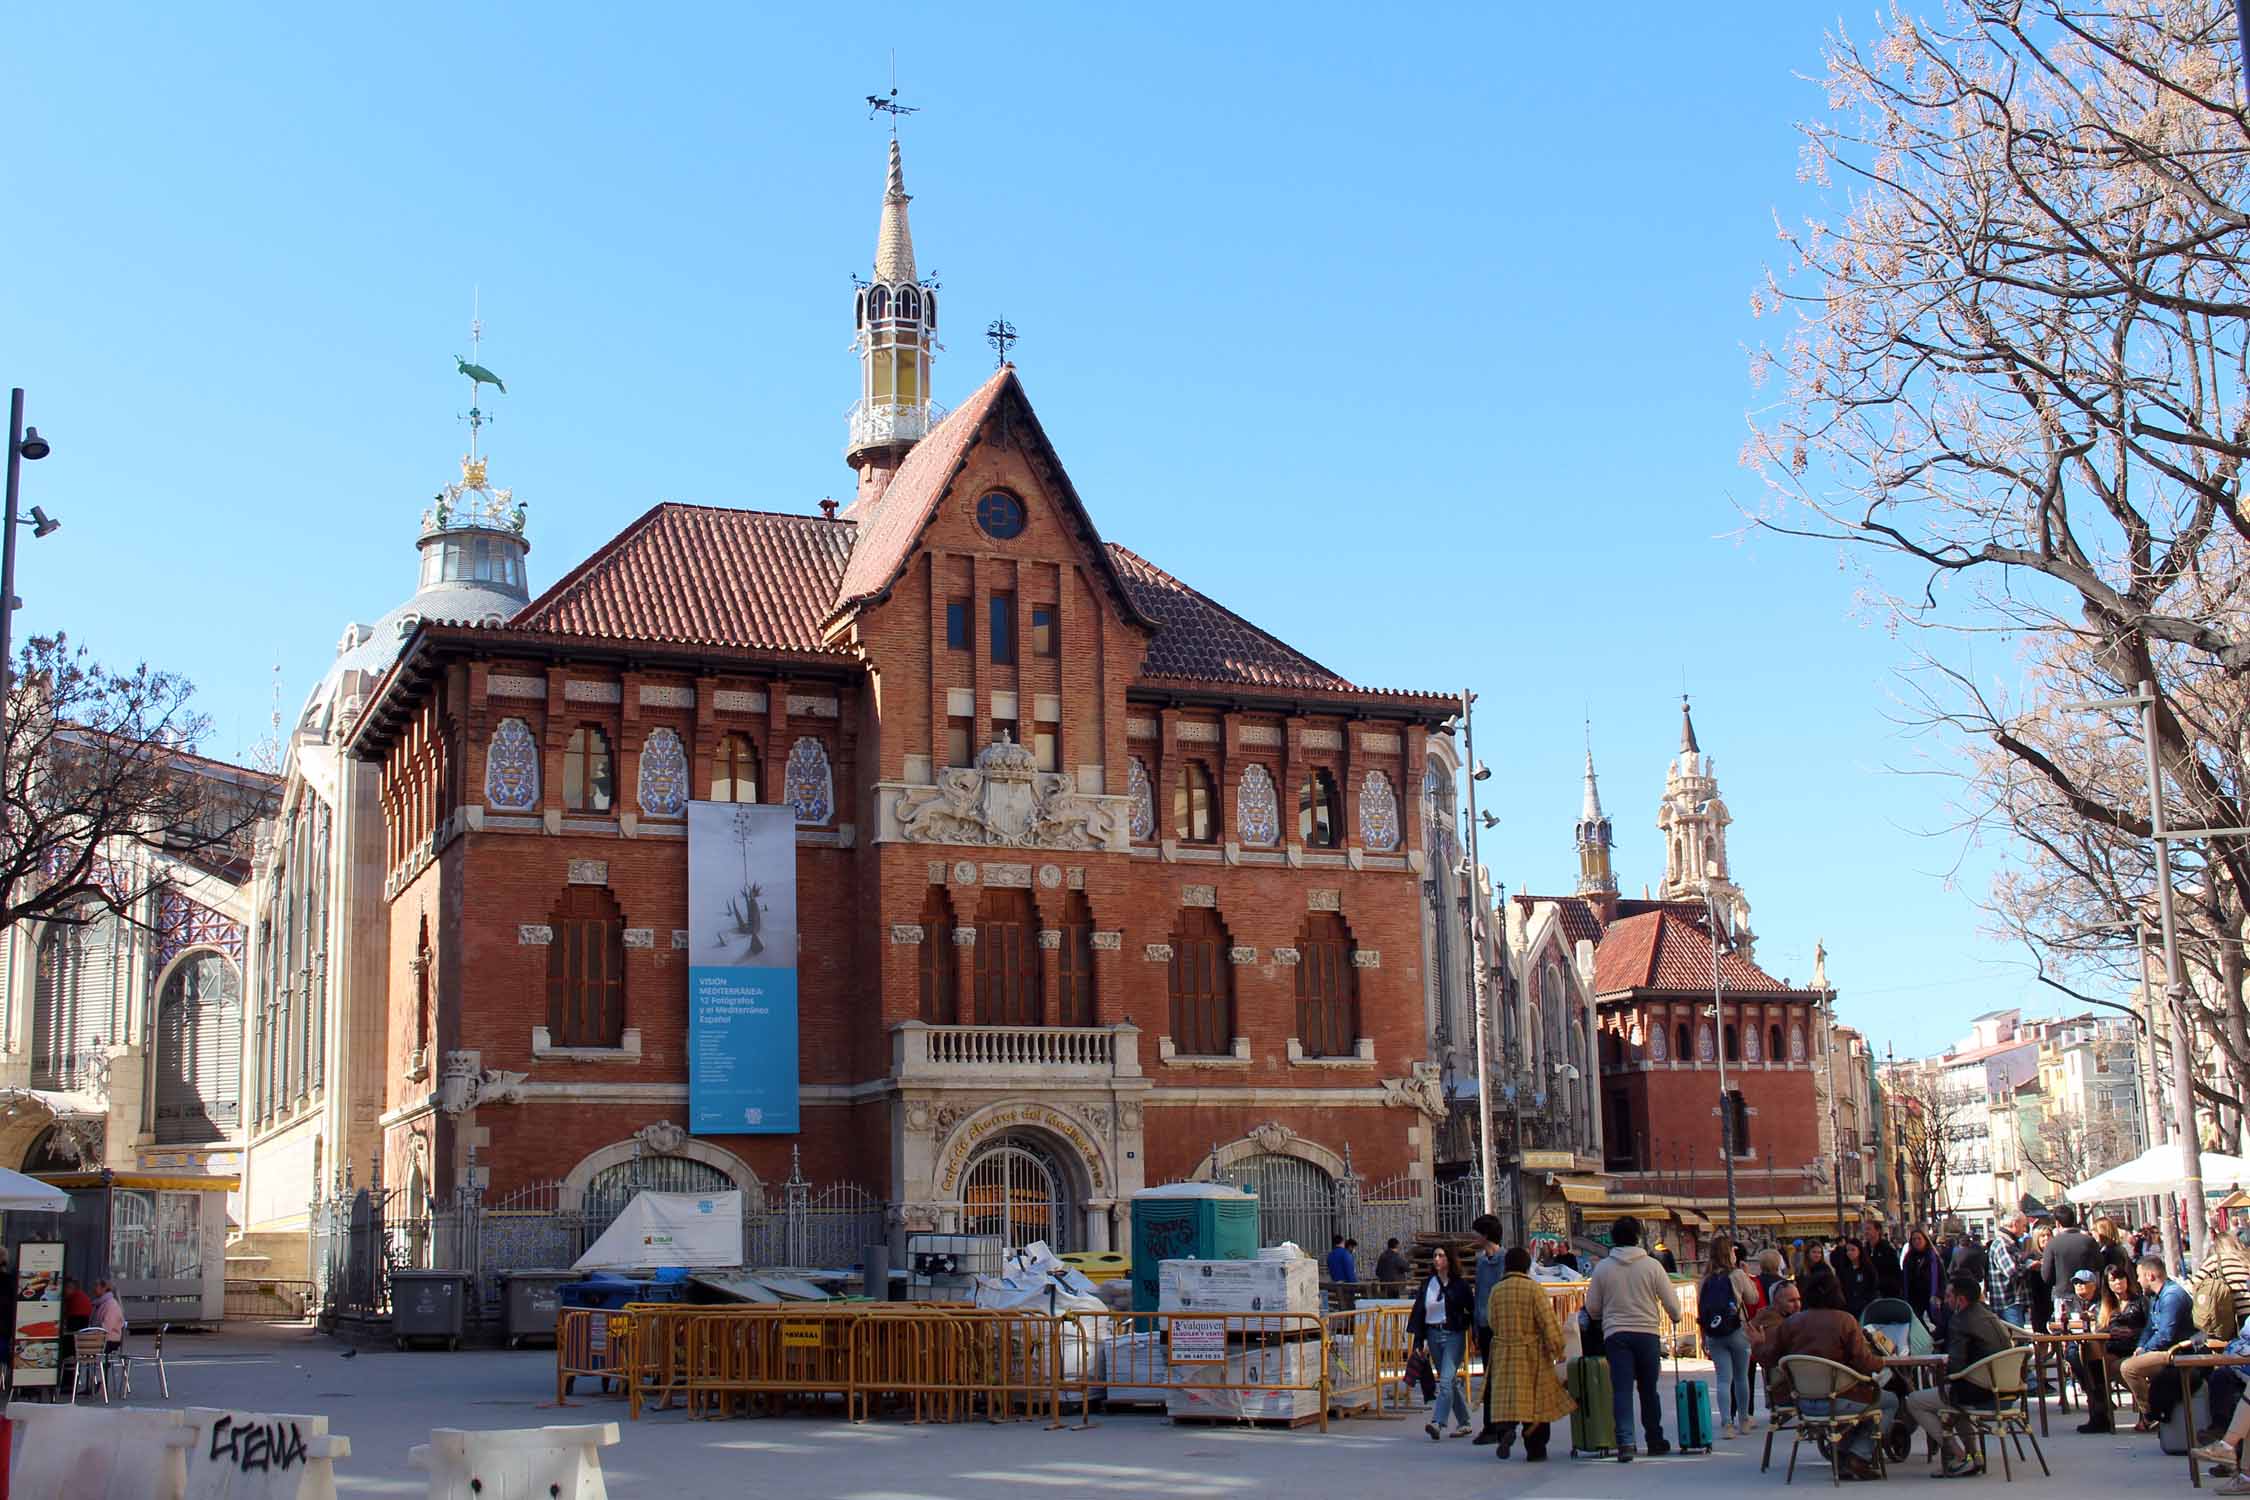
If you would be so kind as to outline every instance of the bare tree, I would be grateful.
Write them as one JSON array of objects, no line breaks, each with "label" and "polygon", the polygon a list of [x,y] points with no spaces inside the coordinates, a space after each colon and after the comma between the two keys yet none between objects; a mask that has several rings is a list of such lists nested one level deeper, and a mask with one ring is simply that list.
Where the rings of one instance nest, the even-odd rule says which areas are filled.
[{"label": "bare tree", "polygon": [[2032,1134],[2021,1142],[2022,1156],[2050,1182],[2065,1189],[2087,1180],[2127,1159],[2131,1154],[2131,1136],[2112,1118],[2090,1118],[2079,1109],[2064,1107],[2044,1112]]},{"label": "bare tree", "polygon": [[5,735],[0,735],[0,926],[31,919],[72,925],[111,910],[129,921],[145,921],[150,893],[182,865],[240,879],[249,870],[254,826],[271,805],[272,778],[205,760],[194,749],[208,725],[191,707],[192,687],[185,679],[141,665],[129,671],[107,670],[58,634],[26,643],[10,681]]},{"label": "bare tree", "polygon": [[1950,1209],[1949,1191],[1952,1155],[1971,1117],[1964,1095],[1944,1087],[1944,1074],[1926,1066],[1908,1065],[1889,1069],[1885,1083],[1890,1107],[1900,1113],[1901,1121],[1896,1140],[1909,1189],[1918,1184],[1923,1201],[1933,1213]]},{"label": "bare tree", "polygon": [[[2242,500],[2242,463],[2250,453],[2250,224],[2250,150],[2231,7],[2218,0],[2127,6],[2081,0],[1952,0],[1934,23],[1895,13],[1871,41],[1832,32],[1825,51],[1828,116],[1802,126],[1809,177],[1843,194],[1838,214],[1782,230],[1791,261],[1768,275],[1756,302],[1790,323],[1755,365],[1782,393],[1754,422],[1745,457],[1769,486],[1761,525],[1835,544],[1859,559],[1867,595],[1894,626],[1962,634],[1925,637],[1908,670],[1909,715],[1966,741],[1962,829],[2016,839],[2029,863],[1994,896],[2004,922],[2065,958],[2125,958],[2116,938],[2087,938],[2086,926],[2145,913],[2155,876],[2135,714],[2072,714],[2062,704],[2155,687],[2158,747],[2173,826],[2241,826],[2250,820],[2250,511]],[[2184,852],[2183,946],[2195,986],[2190,1021],[2217,1045],[2230,1099],[2250,1069],[2242,958],[2250,852],[2238,838]],[[2022,664],[2012,693],[1989,685],[1964,664],[1976,638],[1995,638]]]}]

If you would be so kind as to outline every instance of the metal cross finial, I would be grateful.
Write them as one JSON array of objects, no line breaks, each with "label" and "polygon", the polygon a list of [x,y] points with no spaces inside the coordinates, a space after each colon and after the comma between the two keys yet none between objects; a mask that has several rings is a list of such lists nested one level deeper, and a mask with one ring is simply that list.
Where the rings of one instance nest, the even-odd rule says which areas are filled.
[{"label": "metal cross finial", "polygon": [[1003,317],[998,317],[988,326],[985,337],[996,351],[996,367],[1007,365],[1010,347],[1020,340],[1015,326]]}]

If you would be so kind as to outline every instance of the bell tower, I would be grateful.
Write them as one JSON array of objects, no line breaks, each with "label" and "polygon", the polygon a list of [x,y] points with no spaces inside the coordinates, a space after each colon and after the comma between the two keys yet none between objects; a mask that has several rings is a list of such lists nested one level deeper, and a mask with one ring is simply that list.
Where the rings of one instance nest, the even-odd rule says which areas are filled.
[{"label": "bell tower", "polygon": [[889,144],[887,184],[881,212],[872,280],[856,286],[853,348],[861,364],[861,393],[850,411],[846,460],[858,474],[857,504],[877,502],[906,455],[943,413],[929,399],[931,359],[936,348],[937,288],[917,277],[899,142],[894,132]]},{"label": "bell tower", "polygon": [[1731,878],[1726,849],[1726,830],[1732,818],[1719,794],[1713,760],[1700,750],[1687,697],[1683,693],[1681,748],[1668,770],[1657,824],[1665,839],[1666,867],[1661,894],[1667,900],[1702,900],[1709,889],[1720,922],[1739,950],[1749,957],[1754,939],[1749,927],[1747,900]]},{"label": "bell tower", "polygon": [[1612,822],[1603,810],[1599,798],[1598,783],[1591,750],[1589,730],[1584,773],[1584,792],[1581,816],[1574,829],[1580,869],[1577,891],[1579,895],[1615,897],[1618,889],[1612,866],[1613,834]]}]

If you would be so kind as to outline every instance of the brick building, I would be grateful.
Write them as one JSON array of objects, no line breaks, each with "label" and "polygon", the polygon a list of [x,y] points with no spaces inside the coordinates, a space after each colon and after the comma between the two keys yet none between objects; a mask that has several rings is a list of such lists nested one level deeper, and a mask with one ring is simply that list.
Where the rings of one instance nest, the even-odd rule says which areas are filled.
[{"label": "brick building", "polygon": [[[1595,1008],[1599,1113],[1587,1135],[1601,1160],[1599,1173],[1546,1173],[1545,1229],[1584,1241],[1599,1240],[1609,1218],[1628,1211],[1656,1220],[1681,1251],[1694,1255],[1703,1236],[1727,1221],[1723,1140],[1734,1157],[1737,1219],[1753,1239],[1834,1230],[1829,1176],[1834,1156],[1826,1067],[1829,990],[1818,972],[1809,987],[1794,986],[1757,966],[1746,898],[1729,873],[1725,841],[1728,813],[1684,702],[1681,746],[1669,766],[1657,826],[1665,837],[1666,869],[1658,895],[1621,898],[1611,861],[1611,825],[1599,804],[1589,755],[1585,812],[1577,826],[1580,884],[1568,897],[1519,896],[1516,929],[1544,933],[1560,952],[1573,952]],[[1722,1013],[1714,1017],[1714,961]],[[1556,962],[1558,987],[1569,968]]]},{"label": "brick building", "polygon": [[[1090,1249],[1118,1242],[1124,1198],[1141,1185],[1222,1173],[1266,1187],[1270,1233],[1317,1234],[1327,1221],[1298,1213],[1345,1172],[1428,1185],[1444,1098],[1430,1058],[1424,819],[1411,805],[1455,700],[1352,684],[1099,533],[1009,365],[947,415],[928,399],[939,291],[917,276],[895,140],[874,272],[853,299],[863,384],[849,427],[856,500],[809,515],[659,504],[502,623],[417,621],[349,729],[348,756],[372,771],[385,831],[380,1051],[351,1065],[378,1083],[384,1180],[441,1196],[473,1177],[494,1194],[556,1181],[566,1207],[633,1182],[744,1189],[755,1202],[788,1178],[862,1184],[890,1203],[896,1227],[964,1227]],[[801,1131],[796,1134],[689,1135],[686,809],[690,799],[788,805],[796,823]]]}]

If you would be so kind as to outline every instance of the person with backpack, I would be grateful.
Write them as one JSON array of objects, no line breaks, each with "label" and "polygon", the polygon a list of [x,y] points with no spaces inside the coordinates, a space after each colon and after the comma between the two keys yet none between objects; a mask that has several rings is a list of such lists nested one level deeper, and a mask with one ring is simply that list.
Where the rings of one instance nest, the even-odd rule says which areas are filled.
[{"label": "person with backpack", "polygon": [[1682,1310],[1663,1266],[1641,1247],[1642,1226],[1636,1216],[1620,1216],[1611,1228],[1612,1250],[1594,1267],[1584,1305],[1585,1314],[1602,1328],[1602,1351],[1611,1368],[1618,1463],[1632,1462],[1635,1455],[1632,1418],[1634,1397],[1638,1394],[1646,1451],[1652,1458],[1672,1451],[1664,1434],[1657,1388],[1662,1366],[1662,1331],[1680,1321]]},{"label": "person with backpack", "polygon": [[1737,1267],[1732,1242],[1724,1234],[1713,1239],[1707,1261],[1708,1273],[1700,1286],[1698,1297],[1699,1324],[1706,1355],[1712,1361],[1718,1392],[1718,1434],[1726,1438],[1747,1437],[1750,1431],[1750,1337],[1745,1323],[1759,1311],[1757,1284]]},{"label": "person with backpack", "polygon": [[2250,1253],[2226,1226],[2225,1215],[2214,1211],[2210,1222],[2206,1257],[2190,1288],[2195,1301],[2195,1327],[2218,1342],[2228,1341],[2250,1324]]},{"label": "person with backpack", "polygon": [[2195,1301],[2186,1287],[2170,1277],[2162,1257],[2150,1254],[2139,1261],[2138,1276],[2149,1305],[2149,1320],[2136,1343],[2135,1352],[2120,1363],[2120,1374],[2131,1391],[2140,1416],[2133,1429],[2137,1432],[2154,1431],[2159,1423],[2151,1412],[2152,1387],[2157,1377],[2171,1368],[2173,1346],[2192,1336]]}]

